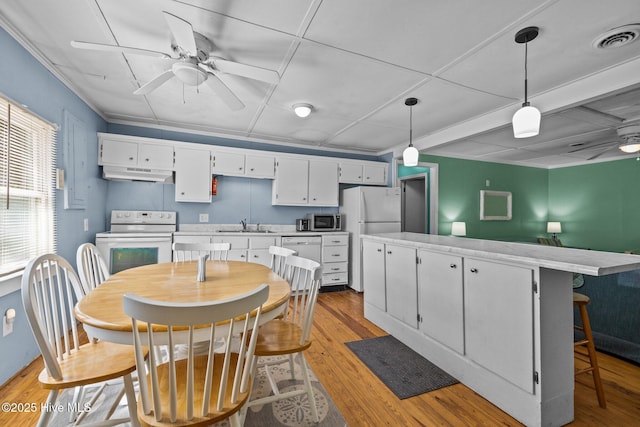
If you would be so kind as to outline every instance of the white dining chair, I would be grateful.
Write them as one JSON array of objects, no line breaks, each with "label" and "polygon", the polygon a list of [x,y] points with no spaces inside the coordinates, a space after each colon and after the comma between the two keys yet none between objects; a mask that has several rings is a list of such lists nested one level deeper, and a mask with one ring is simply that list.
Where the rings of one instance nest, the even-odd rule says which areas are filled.
[{"label": "white dining chair", "polygon": [[[31,260],[26,267],[22,278],[21,291],[23,304],[28,321],[43,358],[45,367],[38,378],[41,387],[50,390],[46,403],[47,407],[58,407],[56,401],[61,390],[82,387],[120,378],[124,380],[130,418],[107,420],[99,425],[114,425],[130,421],[137,426],[136,401],[131,375],[136,368],[132,346],[94,340],[80,346],[77,323],[74,317],[74,298],[79,299],[83,294],[80,279],[69,263],[57,254],[46,254]],[[47,425],[53,412],[43,410],[38,423],[39,426]],[[116,399],[107,414],[107,419],[112,415],[120,400]],[[84,412],[77,418],[76,423],[80,422],[88,412]],[[90,409],[96,410],[91,401]]]},{"label": "white dining chair", "polygon": [[84,291],[85,295],[98,286],[110,277],[106,264],[96,246],[91,243],[84,243],[78,247],[76,254],[76,261],[78,272]]},{"label": "white dining chair", "polygon": [[297,253],[295,250],[278,246],[273,245],[269,247],[270,261],[270,267],[273,272],[283,277],[285,276],[285,262],[287,257],[291,255],[296,255]]},{"label": "white dining chair", "polygon": [[[263,303],[268,299],[269,287],[263,283],[252,291],[225,300],[202,303],[174,303],[152,300],[131,294],[123,295],[123,311],[132,318],[133,340],[139,373],[148,368],[147,381],[141,379],[138,415],[142,425],[208,425],[229,418],[232,427],[242,426],[241,411],[251,393],[251,377],[257,334],[249,333],[259,325]],[[186,359],[176,359],[171,351],[167,361],[157,361],[153,350],[149,354],[149,364],[145,363],[143,348],[167,343],[170,347],[178,343],[186,344],[188,348]],[[207,325],[209,340],[208,353],[201,355],[194,355],[194,328],[199,325]],[[251,339],[232,340],[233,336],[238,334]],[[216,340],[215,336],[224,335],[224,340]],[[232,350],[233,344],[239,347]]]},{"label": "white dining chair", "polygon": [[217,260],[226,261],[228,258],[228,254],[231,247],[230,243],[181,243],[177,242],[172,244],[173,257],[173,261],[181,262],[197,260],[202,255],[208,254],[210,260]]},{"label": "white dining chair", "polygon": [[[311,344],[310,337],[314,313],[321,281],[322,269],[318,262],[297,256],[291,255],[286,258],[287,279],[291,286],[291,300],[285,310],[283,317],[271,320],[260,326],[258,332],[253,371],[255,376],[258,368],[263,368],[271,386],[273,394],[268,396],[257,397],[249,402],[247,406],[257,406],[289,398],[300,395],[307,394],[313,420],[318,423],[319,419],[306,360],[303,353]],[[296,356],[303,375],[304,388],[281,392],[269,371],[270,366],[289,362],[292,379],[295,379],[293,357]],[[283,359],[277,358],[266,359],[267,356],[283,356],[289,356]]]}]

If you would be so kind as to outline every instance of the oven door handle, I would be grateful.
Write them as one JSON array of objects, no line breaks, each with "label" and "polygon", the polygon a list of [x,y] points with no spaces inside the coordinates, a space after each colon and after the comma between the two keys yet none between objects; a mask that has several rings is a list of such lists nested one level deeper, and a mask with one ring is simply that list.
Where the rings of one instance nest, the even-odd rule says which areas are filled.
[{"label": "oven door handle", "polygon": [[157,237],[155,238],[149,237],[151,238],[137,237],[118,237],[116,238],[111,238],[97,239],[97,243],[99,242],[107,244],[133,243],[145,243],[149,242],[154,243],[154,242],[165,243],[172,240],[168,238]]}]

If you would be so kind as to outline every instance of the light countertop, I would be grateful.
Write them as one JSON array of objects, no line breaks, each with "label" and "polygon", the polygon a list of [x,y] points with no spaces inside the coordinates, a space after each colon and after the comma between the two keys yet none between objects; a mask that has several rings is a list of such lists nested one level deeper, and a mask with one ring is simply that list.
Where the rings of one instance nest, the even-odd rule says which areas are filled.
[{"label": "light countertop", "polygon": [[557,247],[525,243],[507,242],[447,236],[402,232],[400,233],[389,233],[360,236],[364,240],[368,240],[414,247],[418,249],[430,249],[465,256],[474,256],[496,260],[546,268],[598,276],[640,269],[640,256],[635,255],[561,247]]}]

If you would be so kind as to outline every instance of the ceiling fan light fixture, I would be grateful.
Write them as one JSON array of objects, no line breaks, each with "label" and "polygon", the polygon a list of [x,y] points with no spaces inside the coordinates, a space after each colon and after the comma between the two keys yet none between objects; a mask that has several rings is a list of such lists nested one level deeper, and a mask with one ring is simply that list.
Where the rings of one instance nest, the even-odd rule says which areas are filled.
[{"label": "ceiling fan light fixture", "polygon": [[636,124],[619,127],[617,131],[618,136],[623,142],[617,147],[622,151],[626,153],[635,153],[640,152],[640,124]]},{"label": "ceiling fan light fixture", "polygon": [[199,68],[196,64],[189,62],[177,62],[172,65],[172,70],[175,76],[186,85],[191,86],[196,86],[204,82],[208,78],[207,73]]},{"label": "ceiling fan light fixture", "polygon": [[313,108],[314,107],[310,104],[304,103],[300,103],[298,104],[294,104],[293,107],[294,112],[298,117],[303,118],[309,116]]},{"label": "ceiling fan light fixture", "polygon": [[535,136],[539,134],[541,115],[540,111],[536,108],[530,105],[527,99],[528,91],[527,66],[527,47],[528,43],[536,38],[539,33],[539,27],[527,27],[517,32],[515,36],[516,43],[525,44],[525,64],[524,69],[525,73],[524,86],[524,101],[521,108],[515,113],[512,119],[513,130],[515,138],[525,138]]},{"label": "ceiling fan light fixture", "polygon": [[405,105],[409,106],[410,110],[409,142],[409,146],[403,151],[403,162],[404,166],[417,166],[419,157],[419,151],[413,146],[412,141],[412,107],[418,103],[418,99],[413,97],[405,99]]}]

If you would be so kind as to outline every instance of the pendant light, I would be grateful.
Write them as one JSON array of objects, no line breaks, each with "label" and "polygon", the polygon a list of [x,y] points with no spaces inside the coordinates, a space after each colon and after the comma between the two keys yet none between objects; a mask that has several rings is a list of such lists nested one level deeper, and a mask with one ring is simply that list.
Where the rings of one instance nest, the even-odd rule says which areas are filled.
[{"label": "pendant light", "polygon": [[413,146],[412,141],[412,107],[418,103],[417,98],[407,98],[405,101],[405,105],[409,106],[410,110],[410,125],[409,142],[409,146],[404,150],[403,155],[403,162],[405,166],[417,166],[418,162],[419,153],[417,149]]},{"label": "pendant light", "polygon": [[523,138],[535,136],[539,134],[541,115],[540,111],[536,108],[530,105],[527,99],[527,47],[529,42],[535,39],[538,35],[539,31],[539,27],[527,27],[517,32],[515,38],[516,43],[525,44],[525,65],[524,69],[525,73],[524,86],[524,101],[521,108],[515,113],[512,119],[513,130],[515,138]]}]

